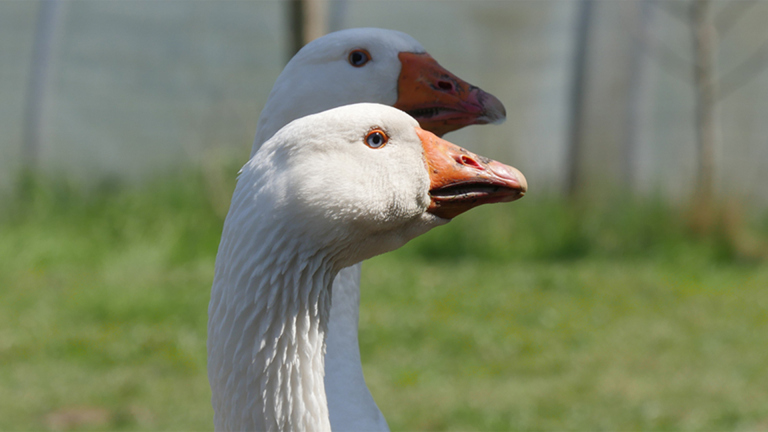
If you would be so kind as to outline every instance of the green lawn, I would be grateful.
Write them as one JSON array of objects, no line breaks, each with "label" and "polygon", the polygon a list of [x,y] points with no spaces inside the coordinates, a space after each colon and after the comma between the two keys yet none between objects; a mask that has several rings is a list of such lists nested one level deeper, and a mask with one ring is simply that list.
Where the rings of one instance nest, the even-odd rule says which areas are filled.
[{"label": "green lawn", "polygon": [[[600,205],[565,205],[554,199],[527,197],[518,203],[477,209],[413,242],[401,250],[372,260],[364,265],[360,339],[367,381],[392,430],[768,430],[768,263],[765,246],[768,218],[727,216],[705,235],[689,227],[685,214],[653,201],[616,200]],[[211,175],[184,174],[136,188],[107,183],[84,192],[62,182],[22,180],[13,193],[0,200],[0,430],[211,430],[213,425],[205,367],[207,306],[218,238],[231,181],[213,181]]]}]

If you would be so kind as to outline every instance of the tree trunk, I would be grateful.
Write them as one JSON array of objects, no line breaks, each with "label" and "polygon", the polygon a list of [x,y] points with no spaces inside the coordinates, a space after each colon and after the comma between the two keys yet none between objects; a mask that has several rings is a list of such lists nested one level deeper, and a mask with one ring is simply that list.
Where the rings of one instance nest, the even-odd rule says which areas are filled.
[{"label": "tree trunk", "polygon": [[289,45],[288,60],[294,56],[305,44],[325,34],[328,29],[328,0],[288,0],[287,5],[289,39]]},{"label": "tree trunk", "polygon": [[710,209],[714,193],[714,157],[715,135],[715,93],[713,71],[715,33],[711,18],[711,5],[710,0],[693,0],[690,11],[693,46],[694,50],[694,76],[696,100],[695,106],[696,112],[696,131],[698,158],[695,199],[697,208]]},{"label": "tree trunk", "polygon": [[289,61],[301,48],[304,44],[304,24],[303,26],[305,12],[303,0],[287,0],[288,34],[288,50],[287,61]]}]

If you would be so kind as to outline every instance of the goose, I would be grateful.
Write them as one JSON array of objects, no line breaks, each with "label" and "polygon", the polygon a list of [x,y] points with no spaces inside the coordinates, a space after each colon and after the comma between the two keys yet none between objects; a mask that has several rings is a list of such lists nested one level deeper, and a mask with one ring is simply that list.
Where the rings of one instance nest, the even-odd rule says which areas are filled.
[{"label": "goose", "polygon": [[[307,44],[288,63],[276,81],[258,121],[251,156],[278,130],[295,119],[339,106],[361,102],[373,102],[393,106],[409,113],[426,129],[440,136],[471,124],[500,123],[507,117],[504,106],[497,98],[462,80],[438,64],[414,38],[402,32],[375,28],[357,28],[330,33]],[[326,366],[326,389],[332,427],[338,431],[389,431],[387,424],[365,383],[358,344],[359,290],[361,266],[357,264],[339,272],[334,283],[334,295],[327,339]]]},{"label": "goose", "polygon": [[331,430],[324,380],[324,351],[332,304],[332,283],[339,271],[374,256],[397,249],[410,240],[476,206],[489,203],[514,201],[525,193],[527,186],[524,176],[516,169],[474,154],[421,129],[414,117],[386,105],[364,103],[340,107],[297,119],[279,130],[242,168],[225,222],[217,256],[209,312],[208,335],[208,364],[216,430]]}]

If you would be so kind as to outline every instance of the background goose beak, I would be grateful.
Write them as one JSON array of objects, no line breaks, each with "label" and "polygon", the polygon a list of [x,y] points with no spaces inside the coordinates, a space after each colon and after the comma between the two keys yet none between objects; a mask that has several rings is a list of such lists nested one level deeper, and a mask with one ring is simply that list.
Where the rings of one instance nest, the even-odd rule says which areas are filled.
[{"label": "background goose beak", "polygon": [[514,201],[522,197],[527,190],[527,181],[521,172],[515,168],[472,153],[439,137],[432,133],[417,127],[416,131],[421,140],[430,178],[430,191],[431,203],[427,211],[442,218],[450,219],[470,209],[483,204]]},{"label": "background goose beak", "polygon": [[408,113],[420,123],[421,127],[440,136],[468,125],[476,124],[499,123],[506,119],[506,112],[502,103],[494,96],[460,79],[441,66],[428,53],[417,53],[400,52],[399,57],[402,66],[398,81],[398,99],[394,106]]}]

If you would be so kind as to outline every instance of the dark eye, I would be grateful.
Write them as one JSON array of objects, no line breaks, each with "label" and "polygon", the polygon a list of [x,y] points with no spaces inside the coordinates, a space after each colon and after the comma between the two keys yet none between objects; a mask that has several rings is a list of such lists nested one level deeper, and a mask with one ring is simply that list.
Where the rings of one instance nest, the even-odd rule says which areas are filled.
[{"label": "dark eye", "polygon": [[387,135],[383,131],[379,129],[375,129],[367,134],[365,140],[366,144],[370,147],[374,149],[380,148],[386,144],[388,140]]},{"label": "dark eye", "polygon": [[370,54],[365,50],[361,49],[357,49],[352,51],[349,55],[348,60],[351,65],[355,67],[361,67],[365,65],[370,59]]}]

